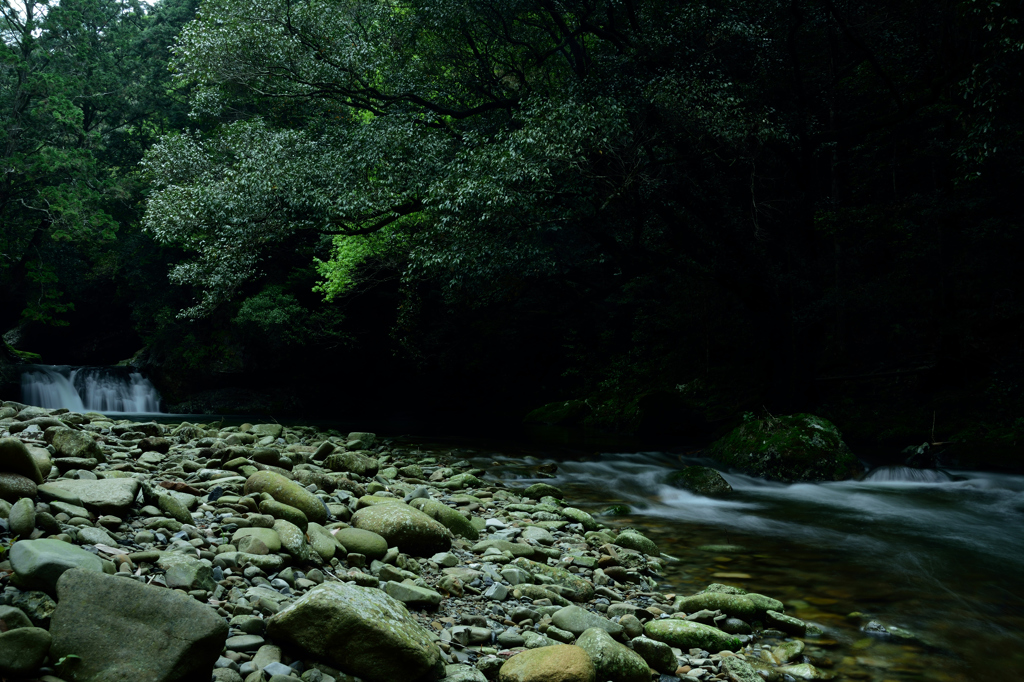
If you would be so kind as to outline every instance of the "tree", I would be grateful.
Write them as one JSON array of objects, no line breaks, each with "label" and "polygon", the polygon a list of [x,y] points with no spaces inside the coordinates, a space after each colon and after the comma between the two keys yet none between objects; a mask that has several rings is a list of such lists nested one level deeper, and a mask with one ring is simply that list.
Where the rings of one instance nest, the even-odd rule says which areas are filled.
[{"label": "tree", "polygon": [[[331,297],[351,286],[357,264],[382,253],[403,258],[406,281],[424,278],[440,283],[449,299],[482,303],[512,297],[544,280],[568,283],[586,297],[604,298],[655,278],[703,277],[744,306],[761,335],[774,405],[789,410],[807,402],[818,362],[830,334],[842,348],[853,275],[847,266],[867,242],[876,254],[929,234],[920,216],[954,211],[942,188],[959,172],[951,160],[965,133],[957,122],[963,83],[978,59],[969,48],[978,31],[958,7],[921,3],[763,2],[742,0],[698,5],[658,1],[574,0],[407,1],[213,0],[185,30],[174,54],[180,81],[193,87],[193,117],[220,123],[208,131],[168,135],[152,149],[143,164],[155,184],[144,223],[158,240],[194,251],[197,259],[177,265],[171,277],[199,288],[200,298],[186,315],[205,315],[232,296],[284,239],[299,232],[333,241],[333,258],[322,263],[322,290]],[[893,153],[909,144],[908,168],[933,172],[902,195],[886,186]],[[883,286],[887,275],[863,269],[863,286]],[[920,154],[922,129],[937,140],[936,151]],[[893,210],[914,214],[907,220],[888,220]]]}]

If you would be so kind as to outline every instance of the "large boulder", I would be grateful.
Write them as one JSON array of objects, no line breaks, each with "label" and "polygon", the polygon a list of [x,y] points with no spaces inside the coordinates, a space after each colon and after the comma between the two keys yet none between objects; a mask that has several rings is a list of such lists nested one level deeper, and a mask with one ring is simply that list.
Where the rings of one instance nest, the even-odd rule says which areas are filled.
[{"label": "large boulder", "polygon": [[35,484],[41,484],[44,480],[34,459],[26,446],[19,440],[15,438],[1,438],[0,443],[0,471],[21,475],[31,479]]},{"label": "large boulder", "polygon": [[228,625],[214,610],[177,591],[143,584],[129,579],[73,569],[63,574],[57,584],[58,604],[51,621],[50,632],[52,636],[51,660],[74,654],[79,657],[61,675],[74,682],[161,682],[208,679],[227,638]]},{"label": "large boulder", "polygon": [[783,482],[818,481],[835,481],[849,479],[864,469],[842,440],[839,431],[831,422],[811,414],[796,414],[748,421],[712,445],[711,454],[717,461],[750,475]]},{"label": "large boulder", "polygon": [[396,504],[378,504],[360,509],[352,516],[351,525],[358,529],[371,531],[385,538],[389,545],[398,547],[400,551],[416,556],[429,556],[450,549],[452,536],[447,528],[426,514],[403,503]]},{"label": "large boulder", "polygon": [[613,639],[603,628],[591,628],[582,633],[575,645],[585,650],[593,662],[598,680],[613,682],[650,682],[651,678],[650,670],[647,663],[639,654]]},{"label": "large boulder", "polygon": [[361,587],[349,583],[331,582],[316,587],[268,620],[267,634],[276,641],[288,642],[316,658],[323,660],[349,674],[358,676],[370,682],[413,681],[443,676],[443,667],[439,648],[431,641],[430,634],[411,617],[403,604],[378,589]]},{"label": "large boulder", "polygon": [[326,523],[327,515],[327,509],[322,500],[296,483],[279,474],[269,471],[259,471],[248,478],[245,484],[245,493],[262,492],[268,493],[278,502],[298,509],[306,516],[307,520],[322,524]]},{"label": "large boulder", "polygon": [[580,647],[571,645],[554,645],[526,650],[513,656],[501,666],[499,673],[499,682],[593,682],[597,679],[594,665],[588,653]]},{"label": "large boulder", "polygon": [[41,485],[38,490],[40,497],[47,501],[54,499],[80,505],[99,514],[118,514],[133,504],[140,489],[139,480],[132,478],[108,478],[96,480],[81,480],[61,479]]},{"label": "large boulder", "polygon": [[105,462],[105,457],[99,445],[89,433],[68,428],[63,428],[55,431],[51,443],[56,450],[59,457],[95,458],[100,462]]},{"label": "large boulder", "polygon": [[622,626],[602,616],[581,607],[573,605],[564,607],[552,614],[552,624],[561,629],[578,636],[591,629],[598,628],[612,635],[621,636],[624,631]]},{"label": "large boulder", "polygon": [[712,495],[732,492],[732,487],[717,470],[706,466],[691,465],[670,473],[667,479],[667,483],[672,486],[685,489],[703,495]]},{"label": "large boulder", "polygon": [[645,625],[644,632],[647,637],[686,651],[692,648],[699,648],[714,653],[724,650],[739,651],[742,646],[739,639],[716,628],[691,621],[675,618],[651,620]]},{"label": "large boulder", "polygon": [[50,594],[55,594],[57,581],[65,571],[75,568],[92,572],[103,572],[103,565],[99,557],[79,547],[63,541],[54,539],[38,539],[17,541],[11,548],[9,558],[18,582],[27,589],[44,591]]}]

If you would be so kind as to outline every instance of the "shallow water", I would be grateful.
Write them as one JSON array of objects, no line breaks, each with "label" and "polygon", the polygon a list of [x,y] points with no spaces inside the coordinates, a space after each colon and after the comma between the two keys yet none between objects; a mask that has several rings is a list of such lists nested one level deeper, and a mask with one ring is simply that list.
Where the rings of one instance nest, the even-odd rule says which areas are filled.
[{"label": "shallow water", "polygon": [[[861,482],[784,485],[733,473],[724,473],[735,492],[711,499],[662,484],[669,472],[685,464],[709,462],[661,453],[604,454],[581,461],[523,458],[493,453],[474,461],[492,475],[521,486],[542,480],[555,484],[594,514],[613,503],[628,503],[634,512],[611,523],[639,527],[680,562],[667,569],[665,589],[689,594],[717,581],[780,598],[789,613],[822,626],[826,633],[816,644],[837,679],[967,681],[1024,678],[1024,477],[990,473],[913,470],[901,467],[878,469]],[[861,628],[870,620],[904,628],[918,635],[916,643],[868,636]],[[554,479],[539,477],[538,466],[557,462],[558,471]],[[700,549],[707,545],[736,545],[731,548]],[[847,617],[853,612],[863,613],[863,618]]]}]

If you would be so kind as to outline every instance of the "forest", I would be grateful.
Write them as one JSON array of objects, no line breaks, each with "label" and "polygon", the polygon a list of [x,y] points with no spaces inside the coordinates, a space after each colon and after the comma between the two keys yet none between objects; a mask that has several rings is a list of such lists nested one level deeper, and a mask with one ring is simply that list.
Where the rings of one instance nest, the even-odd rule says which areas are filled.
[{"label": "forest", "polygon": [[4,175],[0,191],[0,323],[10,349],[51,364],[104,365],[127,360],[151,374],[176,412],[433,411],[501,424],[554,401],[576,401],[570,420],[600,429],[695,441],[733,425],[740,415],[811,411],[833,419],[850,439],[883,449],[932,442],[981,444],[995,462],[1009,458],[1021,433],[1022,281],[1014,267],[1021,251],[1019,83],[1024,41],[1018,3],[930,3],[530,1],[374,3],[161,0],[153,5],[111,0],[5,4],[0,82]]}]

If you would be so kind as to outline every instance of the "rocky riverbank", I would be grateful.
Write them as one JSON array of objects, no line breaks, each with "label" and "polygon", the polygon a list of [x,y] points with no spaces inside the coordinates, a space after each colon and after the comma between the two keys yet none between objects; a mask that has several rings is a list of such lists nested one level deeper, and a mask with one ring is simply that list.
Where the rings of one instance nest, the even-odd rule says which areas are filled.
[{"label": "rocky riverbank", "polygon": [[274,424],[240,425],[131,423],[95,413],[78,414],[6,402],[0,409],[0,536],[6,555],[0,563],[0,675],[47,680],[212,680],[224,682],[351,681],[637,682],[683,680],[822,679],[831,675],[812,664],[816,627],[786,615],[781,601],[716,584],[695,595],[674,595],[664,589],[658,575],[671,559],[639,531],[611,527],[565,500],[560,489],[541,483],[520,490],[489,480],[456,453],[399,445],[366,433],[342,433]]}]

